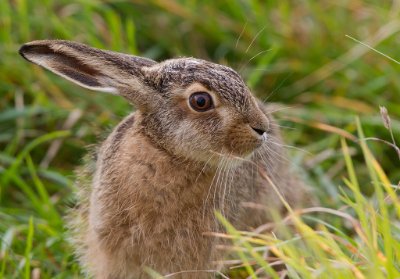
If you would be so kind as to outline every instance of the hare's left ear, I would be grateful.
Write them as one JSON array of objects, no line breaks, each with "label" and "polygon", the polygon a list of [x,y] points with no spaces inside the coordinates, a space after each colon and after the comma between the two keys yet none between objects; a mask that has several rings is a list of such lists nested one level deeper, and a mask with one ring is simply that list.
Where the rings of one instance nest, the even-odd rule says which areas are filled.
[{"label": "hare's left ear", "polygon": [[135,104],[139,106],[151,96],[144,96],[149,94],[144,81],[144,68],[153,66],[157,63],[149,59],[108,51],[98,49],[74,42],[58,40],[44,40],[42,41],[35,41],[25,44],[20,48],[19,53],[27,60],[43,67],[83,87],[90,89],[114,94],[123,96]]}]

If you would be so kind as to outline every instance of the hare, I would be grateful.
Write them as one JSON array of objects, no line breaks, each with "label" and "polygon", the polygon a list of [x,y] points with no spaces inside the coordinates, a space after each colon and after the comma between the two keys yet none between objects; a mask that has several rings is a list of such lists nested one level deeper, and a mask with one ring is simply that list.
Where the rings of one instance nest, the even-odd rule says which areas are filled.
[{"label": "hare", "polygon": [[145,58],[98,49],[74,42],[58,40],[31,41],[20,48],[19,53],[26,59],[86,88],[122,96],[135,106],[136,110],[122,121],[98,148],[95,161],[88,166],[78,184],[78,206],[71,211],[71,224],[77,254],[89,277],[109,279],[136,278],[148,278],[147,267],[164,275],[175,273],[174,278],[211,278],[213,274],[205,271],[215,268],[213,264],[221,255],[216,248],[217,239],[208,233],[223,230],[216,219],[214,211],[218,211],[239,229],[250,229],[262,224],[270,218],[265,211],[246,206],[250,204],[261,204],[270,209],[279,211],[284,209],[275,187],[291,206],[300,206],[306,195],[305,185],[291,172],[278,129],[271,115],[271,108],[256,99],[251,93],[240,76],[232,68],[193,58],[180,58],[167,60],[159,63]]}]

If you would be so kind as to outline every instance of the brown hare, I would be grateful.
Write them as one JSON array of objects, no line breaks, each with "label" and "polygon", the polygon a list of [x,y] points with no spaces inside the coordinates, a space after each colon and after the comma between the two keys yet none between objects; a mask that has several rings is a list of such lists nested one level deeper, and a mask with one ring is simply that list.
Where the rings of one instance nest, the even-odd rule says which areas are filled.
[{"label": "brown hare", "polygon": [[213,263],[218,257],[216,246],[218,239],[206,233],[222,230],[215,217],[216,209],[239,229],[251,229],[269,220],[265,211],[245,207],[250,203],[263,205],[274,210],[282,210],[283,206],[271,183],[275,185],[291,206],[298,206],[306,195],[304,184],[291,173],[277,126],[271,116],[272,110],[253,97],[240,76],[232,68],[193,58],[177,58],[158,63],[149,59],[93,48],[79,43],[57,40],[46,40],[27,43],[21,47],[20,54],[26,59],[86,88],[122,96],[136,107],[136,111],[125,118],[98,148],[95,160],[79,181],[78,205],[71,214],[73,237],[78,256],[89,277],[109,279],[148,278],[147,267],[163,274],[178,273],[172,278],[209,278],[215,275],[203,271],[213,269]]}]

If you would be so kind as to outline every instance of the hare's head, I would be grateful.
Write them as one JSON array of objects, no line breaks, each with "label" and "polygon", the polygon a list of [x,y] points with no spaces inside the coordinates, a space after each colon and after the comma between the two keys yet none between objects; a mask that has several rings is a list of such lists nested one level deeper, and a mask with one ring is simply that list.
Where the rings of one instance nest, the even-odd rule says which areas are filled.
[{"label": "hare's head", "polygon": [[269,119],[259,108],[255,99],[241,78],[235,71],[228,67],[193,58],[182,58],[167,60],[160,63],[144,58],[97,49],[73,42],[53,40],[48,41],[36,41],[23,45],[19,53],[28,60],[46,68],[84,87],[123,96],[137,107],[140,112],[144,131],[157,145],[171,153],[198,161],[207,161],[215,155],[229,155],[245,157],[251,154],[266,141],[269,131]]}]

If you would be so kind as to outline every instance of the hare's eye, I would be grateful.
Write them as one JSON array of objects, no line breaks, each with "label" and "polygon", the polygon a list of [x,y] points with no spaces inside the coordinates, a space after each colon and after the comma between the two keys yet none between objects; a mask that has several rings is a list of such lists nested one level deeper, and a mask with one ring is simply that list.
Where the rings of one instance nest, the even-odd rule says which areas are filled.
[{"label": "hare's eye", "polygon": [[213,108],[213,105],[212,98],[208,93],[204,92],[196,92],[191,95],[189,99],[190,106],[195,110],[199,112],[203,112]]}]

